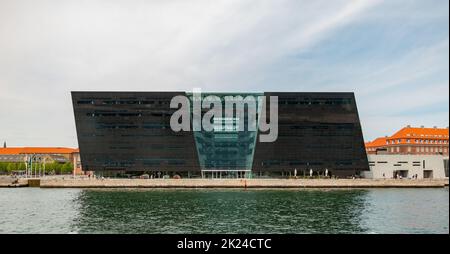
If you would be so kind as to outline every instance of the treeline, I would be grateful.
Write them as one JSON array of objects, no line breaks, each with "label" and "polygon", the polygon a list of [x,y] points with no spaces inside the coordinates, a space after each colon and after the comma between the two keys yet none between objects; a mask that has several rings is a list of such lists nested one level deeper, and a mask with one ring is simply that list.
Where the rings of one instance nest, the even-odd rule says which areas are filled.
[{"label": "treeline", "polygon": [[[45,174],[71,174],[73,170],[73,163],[67,162],[63,164],[55,162],[51,163],[46,163],[45,166]],[[26,170],[26,166],[24,162],[18,163],[20,162],[0,162],[0,174],[10,174],[14,172],[15,171],[24,171]],[[36,170],[37,169],[41,168],[41,173],[44,167],[43,163],[33,163],[33,173],[36,166]]]}]

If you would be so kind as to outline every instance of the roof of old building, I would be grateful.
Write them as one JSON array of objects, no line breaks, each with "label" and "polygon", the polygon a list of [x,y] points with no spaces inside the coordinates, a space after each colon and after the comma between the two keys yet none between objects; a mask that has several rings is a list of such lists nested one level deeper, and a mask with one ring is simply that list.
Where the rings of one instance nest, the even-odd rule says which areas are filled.
[{"label": "roof of old building", "polygon": [[12,147],[8,148],[0,148],[0,154],[3,155],[9,155],[28,154],[70,154],[78,152],[78,149],[62,147]]},{"label": "roof of old building", "polygon": [[384,137],[380,137],[370,142],[367,142],[366,145],[367,149],[369,147],[376,147],[386,145],[386,139],[388,138]]},{"label": "roof of old building", "polygon": [[420,128],[414,127],[404,127],[389,138],[407,138],[416,137],[427,138],[448,139],[449,137],[449,129],[445,128],[430,128],[418,127]]},{"label": "roof of old building", "polygon": [[396,142],[401,144],[406,143],[406,139],[412,139],[416,138],[418,139],[449,140],[449,128],[439,128],[433,127],[435,128],[415,127],[407,126],[398,131],[391,136],[387,137],[380,137],[372,141],[365,143],[366,148],[370,148],[384,146],[388,140],[392,140],[392,139],[396,140],[401,139],[401,142]]}]

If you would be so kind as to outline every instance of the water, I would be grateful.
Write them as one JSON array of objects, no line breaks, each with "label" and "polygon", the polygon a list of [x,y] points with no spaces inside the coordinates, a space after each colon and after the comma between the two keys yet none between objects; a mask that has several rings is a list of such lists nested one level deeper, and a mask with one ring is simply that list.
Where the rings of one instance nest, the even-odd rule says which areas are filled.
[{"label": "water", "polygon": [[449,234],[449,189],[389,189],[333,190],[329,189],[317,190],[237,190],[213,189],[183,190],[169,189],[158,190],[148,189],[94,189],[90,190],[74,189],[4,188],[0,190],[0,233],[444,233]]}]

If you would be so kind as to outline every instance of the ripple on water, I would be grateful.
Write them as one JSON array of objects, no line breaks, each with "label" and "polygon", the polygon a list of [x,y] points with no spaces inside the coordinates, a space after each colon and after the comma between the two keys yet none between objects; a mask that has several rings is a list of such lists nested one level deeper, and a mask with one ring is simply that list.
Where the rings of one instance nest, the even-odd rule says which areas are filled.
[{"label": "ripple on water", "polygon": [[326,189],[320,190],[252,190],[206,189],[189,190],[183,189],[164,189],[160,190],[148,189],[97,189],[93,190],[22,188],[18,189],[0,189],[0,232],[5,233],[370,233],[448,233],[449,189],[380,189],[358,190]]}]

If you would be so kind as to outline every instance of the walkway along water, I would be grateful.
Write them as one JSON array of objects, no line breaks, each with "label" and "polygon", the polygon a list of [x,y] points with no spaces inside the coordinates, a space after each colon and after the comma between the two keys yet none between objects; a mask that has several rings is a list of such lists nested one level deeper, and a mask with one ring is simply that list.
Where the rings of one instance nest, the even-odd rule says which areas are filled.
[{"label": "walkway along water", "polygon": [[439,180],[416,180],[404,179],[392,180],[356,179],[244,179],[246,180],[238,179],[102,179],[70,180],[72,179],[60,180],[43,180],[39,183],[41,188],[394,188],[415,188],[444,187],[449,184],[447,179]]}]

